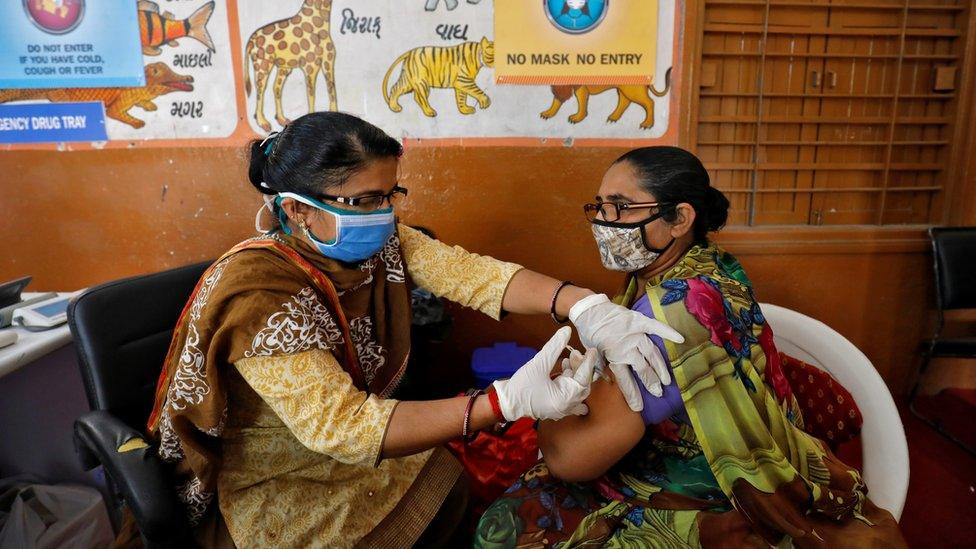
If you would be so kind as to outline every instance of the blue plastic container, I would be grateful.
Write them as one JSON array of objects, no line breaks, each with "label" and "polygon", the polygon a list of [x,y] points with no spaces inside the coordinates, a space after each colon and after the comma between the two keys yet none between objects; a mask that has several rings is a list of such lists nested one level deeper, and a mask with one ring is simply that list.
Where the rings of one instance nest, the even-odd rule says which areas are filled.
[{"label": "blue plastic container", "polygon": [[490,347],[478,348],[473,351],[471,363],[471,368],[477,388],[483,389],[496,380],[509,378],[523,365],[536,355],[539,350],[529,347],[519,347],[515,342],[500,342]]}]

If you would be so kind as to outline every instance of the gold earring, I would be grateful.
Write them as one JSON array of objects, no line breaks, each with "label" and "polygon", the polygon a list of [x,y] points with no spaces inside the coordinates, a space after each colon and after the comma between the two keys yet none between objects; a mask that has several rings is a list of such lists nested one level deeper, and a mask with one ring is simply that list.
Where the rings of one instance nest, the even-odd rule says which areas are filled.
[{"label": "gold earring", "polygon": [[307,226],[304,220],[305,219],[299,219],[298,222],[298,224],[302,231],[306,231],[307,230]]}]

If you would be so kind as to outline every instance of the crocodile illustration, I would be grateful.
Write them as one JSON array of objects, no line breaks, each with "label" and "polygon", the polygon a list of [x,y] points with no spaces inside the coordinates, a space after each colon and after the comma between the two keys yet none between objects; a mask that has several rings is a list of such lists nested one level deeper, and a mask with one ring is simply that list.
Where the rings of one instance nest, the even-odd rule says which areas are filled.
[{"label": "crocodile illustration", "polygon": [[0,103],[31,100],[46,100],[54,102],[103,102],[107,116],[137,129],[142,128],[146,123],[127,112],[136,105],[146,111],[155,111],[159,107],[152,101],[162,95],[178,91],[189,92],[193,90],[193,80],[192,76],[176,74],[169,66],[162,62],[156,62],[145,66],[146,85],[142,87],[126,88],[74,88],[52,89],[22,89],[0,90]]}]

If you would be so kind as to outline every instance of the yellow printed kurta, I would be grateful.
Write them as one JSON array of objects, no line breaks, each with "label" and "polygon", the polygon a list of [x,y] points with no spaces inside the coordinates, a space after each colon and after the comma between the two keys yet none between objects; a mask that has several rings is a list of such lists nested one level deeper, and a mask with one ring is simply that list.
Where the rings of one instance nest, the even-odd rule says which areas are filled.
[{"label": "yellow printed kurta", "polygon": [[503,262],[487,256],[470,253],[458,246],[451,246],[430,238],[419,231],[401,224],[398,228],[407,268],[416,285],[444,298],[469,308],[477,310],[497,320],[502,314],[502,300],[509,282],[516,272],[522,269],[520,265]]},{"label": "yellow printed kurta", "polygon": [[[223,437],[223,463],[218,478],[218,504],[237,546],[350,546],[363,538],[387,517],[408,492],[419,501],[443,496],[457,478],[458,468],[429,466],[444,461],[431,459],[434,450],[402,458],[380,460],[383,439],[397,401],[384,400],[358,390],[330,352],[318,349],[282,356],[241,358],[226,378],[231,401]],[[498,319],[507,284],[521,267],[445,245],[401,224],[399,231],[406,268],[417,286]]]}]

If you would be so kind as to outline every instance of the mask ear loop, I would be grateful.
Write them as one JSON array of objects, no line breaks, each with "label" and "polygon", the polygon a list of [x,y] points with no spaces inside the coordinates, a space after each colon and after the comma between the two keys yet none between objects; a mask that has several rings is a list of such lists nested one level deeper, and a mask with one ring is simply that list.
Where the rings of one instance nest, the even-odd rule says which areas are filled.
[{"label": "mask ear loop", "polygon": [[[274,214],[274,203],[277,197],[276,195],[262,194],[263,203],[256,213],[254,226],[256,231],[260,234],[267,234],[274,230],[276,227],[272,226],[266,229],[261,226],[261,221],[262,215],[265,209]],[[264,182],[260,182],[260,186],[264,189],[272,190],[271,187]]]},{"label": "mask ear loop", "polygon": [[278,196],[275,200],[275,204],[277,212],[278,221],[282,231],[285,235],[292,236],[292,231],[288,224],[287,214],[281,206],[282,197]]},{"label": "mask ear loop", "polygon": [[278,196],[278,211],[279,221],[282,227],[282,231],[287,235],[291,235],[292,231],[287,224],[287,217],[284,211],[280,206],[280,199],[288,198],[329,214],[336,220],[336,237],[328,242],[322,241],[314,235],[308,227],[302,227],[301,229],[311,243],[318,245],[333,246],[337,244],[340,235],[343,227],[342,216],[335,213],[324,208],[325,204],[317,205],[312,201],[302,195],[288,192],[285,192]]},{"label": "mask ear loop", "polygon": [[672,245],[676,242],[676,238],[672,237],[669,243],[665,246],[661,248],[653,248],[648,244],[646,230],[647,226],[652,222],[663,217],[664,213],[660,213],[647,220],[646,220],[640,229],[641,239],[644,246],[647,250],[658,254],[662,254],[672,247]]},{"label": "mask ear loop", "polygon": [[653,248],[648,245],[646,238],[646,231],[642,229],[641,234],[642,242],[646,249],[654,253],[662,254],[672,247],[676,241],[676,237],[672,237],[669,243],[665,246],[661,248]]}]

